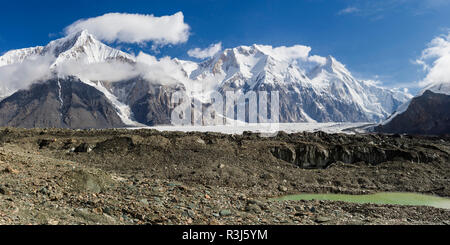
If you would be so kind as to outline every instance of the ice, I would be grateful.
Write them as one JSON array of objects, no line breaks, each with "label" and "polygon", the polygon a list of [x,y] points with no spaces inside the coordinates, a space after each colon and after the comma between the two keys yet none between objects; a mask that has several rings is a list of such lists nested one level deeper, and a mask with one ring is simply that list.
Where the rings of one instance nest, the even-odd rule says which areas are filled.
[{"label": "ice", "polygon": [[316,132],[320,131],[331,134],[336,133],[354,134],[364,132],[364,128],[374,124],[368,123],[280,123],[278,124],[255,124],[227,125],[205,126],[165,126],[143,127],[134,127],[129,129],[154,129],[160,131],[198,132],[212,132],[228,134],[242,134],[247,131],[258,133],[272,133],[282,131],[287,133],[310,132]]}]

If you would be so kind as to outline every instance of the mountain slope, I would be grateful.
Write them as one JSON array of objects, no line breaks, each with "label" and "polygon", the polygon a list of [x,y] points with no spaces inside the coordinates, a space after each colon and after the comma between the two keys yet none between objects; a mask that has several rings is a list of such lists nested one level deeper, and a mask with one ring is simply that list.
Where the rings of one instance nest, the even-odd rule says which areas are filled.
[{"label": "mountain slope", "polygon": [[125,125],[119,117],[114,107],[109,101],[101,92],[94,88],[85,84],[78,79],[72,77],[64,80],[58,79],[54,79],[32,85],[30,89],[17,92],[0,102],[0,126],[6,126],[30,128],[42,128],[46,127],[59,128],[100,128],[123,127]]},{"label": "mountain slope", "polygon": [[118,99],[128,105],[133,115],[133,119],[137,122],[144,125],[170,125],[171,113],[173,109],[171,106],[171,98],[172,94],[178,91],[186,91],[182,84],[165,85],[154,83],[150,83],[141,77],[129,80],[113,83],[111,85],[111,91],[118,96]]},{"label": "mountain slope", "polygon": [[450,134],[450,83],[435,83],[429,85],[419,93],[419,95],[410,100],[400,107],[398,111],[393,114],[390,118],[381,124],[375,127],[375,131],[389,133],[397,133],[420,134],[437,135]]},{"label": "mountain slope", "polygon": [[0,67],[3,66],[22,63],[24,61],[31,58],[44,57],[49,57],[52,61],[52,67],[71,61],[76,61],[85,64],[104,62],[112,60],[120,60],[126,62],[134,63],[135,61],[134,57],[121,51],[110,47],[102,43],[86,31],[82,31],[51,42],[48,45],[9,51],[0,57]]}]

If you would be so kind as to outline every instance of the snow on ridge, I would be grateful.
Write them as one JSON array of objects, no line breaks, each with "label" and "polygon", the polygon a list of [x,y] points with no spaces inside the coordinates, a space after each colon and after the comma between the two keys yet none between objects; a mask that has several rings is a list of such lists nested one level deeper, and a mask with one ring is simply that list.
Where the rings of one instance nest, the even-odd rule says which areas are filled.
[{"label": "snow on ridge", "polygon": [[396,117],[401,114],[402,114],[407,111],[412,100],[415,98],[422,96],[426,91],[430,91],[434,93],[442,94],[450,96],[450,83],[435,82],[428,85],[423,89],[415,96],[411,96],[411,98],[403,104],[400,106],[398,108],[394,113],[383,122],[382,121],[381,125],[385,125],[389,123]]},{"label": "snow on ridge", "polygon": [[19,49],[17,50],[12,50],[7,52],[2,56],[0,56],[0,67],[3,66],[21,63],[25,60],[31,57],[31,56],[40,55],[44,48],[43,46],[38,46],[36,47]]},{"label": "snow on ridge", "polygon": [[450,95],[450,82],[438,82],[430,84],[423,89],[419,94],[420,95],[422,95],[424,92],[428,90],[432,92],[441,94]]},{"label": "snow on ridge", "polygon": [[110,47],[95,39],[95,37],[84,30],[69,36],[52,42],[45,48],[56,54],[57,58],[52,66],[54,66],[64,62],[76,60],[86,64],[106,62],[113,59],[122,58],[131,62],[136,62],[134,57],[122,51]]},{"label": "snow on ridge", "polygon": [[129,126],[143,126],[143,125],[137,122],[132,119],[132,115],[131,108],[127,105],[119,101],[119,99],[113,94],[99,81],[95,82],[85,79],[80,79],[82,82],[97,89],[98,91],[102,92],[105,96],[112,104],[117,111],[118,116],[119,116],[123,123],[124,123]]},{"label": "snow on ridge", "polygon": [[[374,84],[355,79],[344,65],[331,56],[323,57],[324,61],[318,63],[316,58],[309,60],[309,48],[304,46],[294,47],[293,51],[285,47],[281,49],[262,45],[252,45],[226,49],[218,53],[214,57],[199,64],[198,68],[191,73],[190,77],[193,81],[214,80],[219,88],[230,89],[241,89],[245,88],[252,90],[268,85],[273,88],[291,88],[301,96],[302,88],[309,88],[319,95],[331,97],[346,104],[352,104],[371,117],[381,119],[391,114],[399,102],[406,101],[409,97],[404,92],[390,90]],[[305,115],[305,118],[315,119]]]},{"label": "snow on ridge", "polygon": [[54,62],[52,66],[71,60],[75,60],[86,64],[104,62],[119,58],[123,59],[125,61],[136,62],[135,57],[117,49],[112,48],[95,39],[95,37],[84,30],[56,40],[52,41],[47,45],[8,51],[2,56],[0,56],[0,67],[3,66],[21,63],[25,60],[38,56],[50,56],[54,57]]}]

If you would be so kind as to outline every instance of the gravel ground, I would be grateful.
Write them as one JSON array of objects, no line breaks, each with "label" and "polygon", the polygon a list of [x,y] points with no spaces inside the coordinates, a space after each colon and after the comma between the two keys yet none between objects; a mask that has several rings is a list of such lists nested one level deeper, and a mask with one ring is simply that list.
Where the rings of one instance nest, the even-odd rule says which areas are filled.
[{"label": "gravel ground", "polygon": [[[0,130],[0,224],[90,224],[210,224],[214,225],[227,224],[450,224],[450,210],[427,207],[361,204],[327,201],[271,201],[270,198],[299,192],[320,193],[328,192],[356,194],[386,191],[406,191],[433,194],[445,197],[450,197],[449,181],[450,175],[449,161],[450,140],[446,138],[370,135],[354,135],[311,133],[287,135],[281,134],[274,138],[262,138],[250,133],[239,136],[204,133],[192,133],[160,132],[152,130],[110,130],[92,131],[70,130],[29,130],[8,128]],[[340,153],[334,150],[336,146],[348,146],[345,150],[350,154],[341,161],[335,161]],[[303,155],[299,154],[300,149],[308,149]],[[335,159],[327,162],[322,159]]]}]

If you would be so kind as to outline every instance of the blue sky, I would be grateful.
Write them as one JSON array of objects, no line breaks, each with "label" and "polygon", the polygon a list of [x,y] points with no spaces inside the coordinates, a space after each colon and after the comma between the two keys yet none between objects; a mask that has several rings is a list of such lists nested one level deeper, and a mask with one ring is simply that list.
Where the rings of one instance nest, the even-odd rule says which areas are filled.
[{"label": "blue sky", "polygon": [[[374,1],[352,0],[239,0],[193,0],[101,1],[54,1],[50,0],[34,1],[2,1],[2,12],[0,19],[0,53],[13,49],[42,45],[63,35],[64,28],[80,19],[99,16],[110,12],[152,14],[156,16],[171,15],[179,11],[183,12],[185,23],[189,25],[191,34],[187,42],[180,44],[167,46],[160,49],[158,56],[166,55],[188,59],[187,50],[198,47],[205,48],[214,43],[221,42],[224,48],[234,47],[240,45],[263,44],[276,46],[300,44],[310,46],[313,54],[324,56],[331,54],[347,66],[357,78],[380,79],[386,86],[410,86],[413,82],[421,80],[425,75],[421,67],[413,63],[434,37],[447,33],[450,27],[450,0],[378,0]],[[152,54],[150,42],[143,50]]]}]

